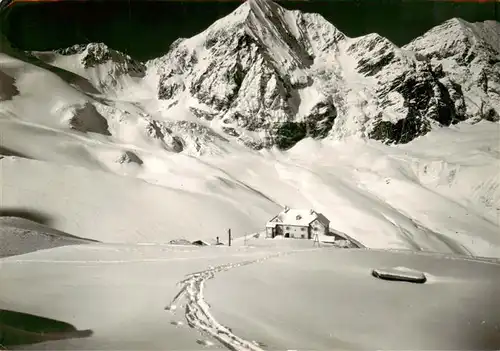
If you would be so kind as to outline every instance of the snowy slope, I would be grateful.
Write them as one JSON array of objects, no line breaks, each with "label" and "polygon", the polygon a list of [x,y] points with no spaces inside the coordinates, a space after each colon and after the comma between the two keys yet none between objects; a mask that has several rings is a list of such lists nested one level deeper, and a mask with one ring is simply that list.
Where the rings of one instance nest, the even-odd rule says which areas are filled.
[{"label": "snowy slope", "polygon": [[8,217],[3,214],[0,218],[0,258],[28,253],[34,251],[42,249],[48,249],[68,245],[88,244],[92,241],[76,237],[60,231],[55,230],[49,227],[27,219],[15,217]]},{"label": "snowy slope", "polygon": [[[254,232],[260,230],[259,224],[265,221],[271,214],[279,209],[278,205],[236,183],[214,177],[199,177],[192,182],[187,179],[185,188],[180,180],[180,189],[156,186],[125,177],[118,177],[98,171],[92,171],[79,167],[58,165],[40,161],[12,158],[0,159],[2,171],[2,207],[11,208],[42,209],[53,217],[53,222],[55,227],[76,235],[108,242],[168,242],[173,239],[181,238],[192,239],[213,239],[217,236],[225,236],[228,228],[232,228],[235,233]],[[241,203],[246,203],[246,207],[237,207]]]},{"label": "snowy slope", "polygon": [[[354,142],[329,145],[306,140],[288,153],[277,152],[258,154],[248,151],[238,150],[223,156],[193,158],[181,155],[138,153],[143,164],[117,161],[128,159],[117,145],[114,152],[100,145],[91,145],[65,138],[64,134],[38,134],[39,130],[7,123],[1,124],[14,138],[6,140],[5,149],[22,151],[25,156],[36,157],[44,149],[43,162],[16,158],[1,159],[3,205],[45,210],[53,215],[57,228],[77,235],[105,241],[150,242],[167,242],[178,237],[212,239],[223,234],[231,227],[236,237],[262,230],[266,221],[276,214],[283,205],[300,208],[313,208],[325,214],[332,221],[332,228],[346,233],[370,247],[437,251],[498,257],[500,253],[499,223],[498,148],[490,148],[497,139],[498,129],[492,129],[489,121],[484,123],[455,129],[452,133],[438,132],[432,133],[413,148],[397,149],[375,143]],[[31,135],[36,141],[35,147],[16,148],[19,135]],[[460,150],[455,145],[453,154],[439,143],[451,146],[457,137],[464,139]],[[33,174],[39,174],[36,181],[30,180]],[[92,220],[100,217],[98,227]],[[66,147],[59,147],[63,139]],[[109,172],[126,177],[119,178]]]},{"label": "snowy slope", "polygon": [[240,156],[215,160],[218,165],[247,184],[291,207],[310,207],[325,214],[331,221],[331,226],[356,238],[369,247],[403,247],[415,250],[426,250],[467,254],[468,249],[480,255],[497,257],[500,252],[499,217],[500,202],[498,180],[498,172],[500,168],[498,136],[500,132],[499,126],[490,122],[483,122],[476,125],[465,125],[433,132],[413,143],[395,148],[373,142],[357,141],[332,143],[328,142],[319,143],[312,140],[305,140],[287,153],[276,152],[265,155],[267,161],[263,162],[247,157],[242,161]]},{"label": "snowy slope", "polygon": [[[184,151],[189,154],[198,154],[202,152],[216,152],[220,147],[216,144],[224,144],[224,139],[203,125],[185,120],[167,120],[156,114],[149,114],[145,108],[130,100],[103,96],[88,78],[63,69],[50,66],[29,57],[9,54],[8,49],[6,53],[0,53],[1,74],[6,77],[2,81],[2,90],[6,96],[5,101],[0,106],[0,111],[6,119],[27,125],[41,126],[48,132],[55,130],[65,130],[71,137],[80,138],[91,135],[90,139],[106,143],[111,135],[114,143],[130,144],[134,146],[173,152]],[[135,85],[126,86],[133,90]]]}]

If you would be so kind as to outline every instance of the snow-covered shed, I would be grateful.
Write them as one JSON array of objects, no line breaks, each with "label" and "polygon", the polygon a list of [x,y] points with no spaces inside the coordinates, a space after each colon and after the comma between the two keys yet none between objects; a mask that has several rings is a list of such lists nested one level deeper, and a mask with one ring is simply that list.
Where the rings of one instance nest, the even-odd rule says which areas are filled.
[{"label": "snow-covered shed", "polygon": [[291,209],[285,206],[284,210],[270,220],[266,225],[266,237],[270,238],[274,238],[275,236],[282,235],[286,238],[294,238],[311,239],[318,235],[327,235],[329,232],[329,227],[330,221],[323,215],[313,210]]}]

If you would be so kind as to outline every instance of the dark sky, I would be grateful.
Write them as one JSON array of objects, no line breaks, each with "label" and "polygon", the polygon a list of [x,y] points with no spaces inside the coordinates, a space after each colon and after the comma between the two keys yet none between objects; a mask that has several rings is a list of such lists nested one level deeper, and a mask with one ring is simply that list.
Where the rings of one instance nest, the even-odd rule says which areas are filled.
[{"label": "dark sky", "polygon": [[[125,52],[138,59],[144,60],[162,55],[167,51],[170,44],[179,37],[189,37],[203,30],[216,20],[228,14],[242,2],[214,1],[193,2],[181,1],[103,1],[40,3],[17,4],[3,14],[0,20],[2,31],[14,45],[27,50],[46,50],[69,46],[76,43],[103,42],[116,49]],[[399,45],[403,45],[433,26],[453,17],[460,17],[470,21],[480,21],[488,19],[500,20],[499,2],[477,3],[432,1],[357,0],[313,0],[308,2],[300,1],[288,1],[281,4],[287,8],[319,13],[349,36],[357,36],[376,31]]]}]

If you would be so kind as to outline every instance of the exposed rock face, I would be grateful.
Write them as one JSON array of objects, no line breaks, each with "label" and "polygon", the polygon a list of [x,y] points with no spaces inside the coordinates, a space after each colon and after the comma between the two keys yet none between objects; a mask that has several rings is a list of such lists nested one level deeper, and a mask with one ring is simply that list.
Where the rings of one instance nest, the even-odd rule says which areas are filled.
[{"label": "exposed rock face", "polygon": [[122,164],[129,164],[134,163],[132,164],[142,165],[143,163],[142,159],[136,154],[134,152],[130,151],[126,150],[128,151],[125,151],[120,155],[116,161],[117,163]]},{"label": "exposed rock face", "polygon": [[60,112],[63,117],[63,123],[67,124],[69,128],[81,132],[86,133],[90,132],[105,135],[111,135],[108,128],[109,128],[107,119],[99,113],[94,105],[90,103],[87,103],[82,106],[71,106],[63,107]]},{"label": "exposed rock face", "polygon": [[19,94],[19,91],[15,83],[15,79],[8,75],[4,72],[0,70],[0,102],[3,101],[10,100],[14,97]]},{"label": "exposed rock face", "polygon": [[500,23],[495,21],[487,21],[480,23],[469,23],[460,19],[452,19],[430,30],[422,36],[414,40],[404,48],[415,52],[428,59],[431,63],[440,73],[440,80],[448,91],[451,99],[462,118],[481,118],[493,121],[498,121],[500,112]]},{"label": "exposed rock face", "polygon": [[178,153],[183,151],[184,147],[182,139],[173,133],[172,129],[169,128],[169,125],[160,121],[148,118],[145,118],[145,132],[148,137],[153,140],[157,140],[162,143],[164,148],[170,151]]},{"label": "exposed rock face", "polygon": [[[190,39],[181,39],[174,43],[167,55],[153,62],[159,77],[158,98],[170,101],[174,107],[181,101],[189,101],[187,108],[195,117],[208,121],[220,121],[223,133],[257,149],[274,145],[287,149],[305,137],[323,138],[328,135],[337,138],[353,135],[360,135],[388,142],[404,143],[428,132],[434,126],[448,126],[479,114],[488,120],[498,120],[498,83],[500,78],[498,48],[483,38],[486,31],[492,37],[498,38],[498,23],[470,24],[460,20],[450,20],[401,49],[375,33],[351,40],[319,15],[286,10],[267,0],[249,0],[231,14],[215,23],[205,31]],[[465,75],[450,66],[449,59],[470,72],[477,71],[472,65],[480,65],[481,73]],[[474,105],[472,85],[482,90],[481,103]],[[458,26],[462,34],[459,39],[455,32]]]},{"label": "exposed rock face", "polygon": [[395,103],[389,99],[396,94],[403,99],[403,110],[401,110],[402,118],[392,122],[380,120],[375,122],[373,130],[369,133],[369,137],[388,142],[405,143],[410,141],[417,136],[425,134],[429,131],[432,122],[436,122],[440,125],[445,126],[464,120],[465,116],[456,108],[448,90],[435,76],[430,68],[424,64],[424,66],[418,68],[413,72],[406,72],[378,90],[378,95],[382,106],[390,106]]},{"label": "exposed rock face", "polygon": [[[465,120],[464,111],[456,106],[446,85],[440,81],[440,71],[434,70],[430,62],[421,56],[401,50],[384,38],[377,35],[369,35],[362,38],[349,47],[348,52],[358,58],[357,71],[365,76],[373,77],[377,82],[374,94],[379,113],[373,120],[368,123],[368,137],[388,142],[405,143],[430,131],[432,125],[448,126],[452,123]],[[451,84],[450,88],[456,88],[452,92],[457,102],[462,97],[460,90]]]}]

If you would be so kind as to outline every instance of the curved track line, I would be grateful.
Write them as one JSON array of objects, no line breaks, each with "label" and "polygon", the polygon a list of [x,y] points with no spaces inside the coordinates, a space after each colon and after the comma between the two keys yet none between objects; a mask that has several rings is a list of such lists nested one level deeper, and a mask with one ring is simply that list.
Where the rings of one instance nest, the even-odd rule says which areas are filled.
[{"label": "curved track line", "polygon": [[251,264],[260,262],[286,254],[290,254],[296,252],[311,251],[311,249],[305,250],[296,250],[279,253],[254,260],[233,263],[212,267],[206,270],[190,274],[184,280],[179,283],[181,288],[170,304],[164,309],[169,310],[175,310],[177,301],[184,297],[186,301],[185,310],[185,317],[190,327],[197,329],[208,334],[217,340],[228,349],[234,351],[265,351],[257,345],[233,334],[230,328],[221,325],[210,313],[208,303],[204,300],[203,291],[205,282],[210,279],[214,278],[215,274]]}]

